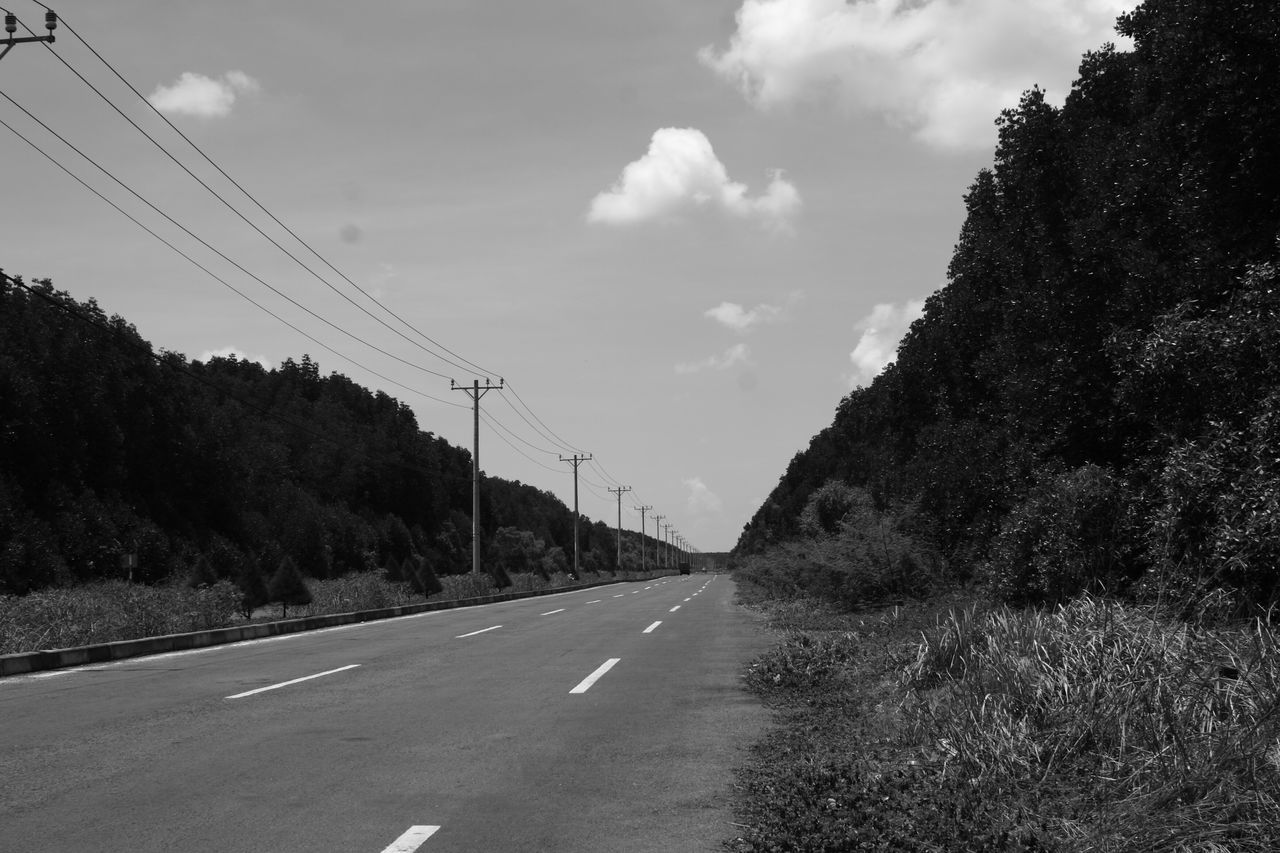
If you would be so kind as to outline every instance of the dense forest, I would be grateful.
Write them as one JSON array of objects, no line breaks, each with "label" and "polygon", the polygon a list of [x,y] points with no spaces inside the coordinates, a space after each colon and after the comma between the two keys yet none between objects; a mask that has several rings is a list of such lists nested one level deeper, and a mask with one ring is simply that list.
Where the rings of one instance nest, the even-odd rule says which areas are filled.
[{"label": "dense forest", "polygon": [[[336,372],[325,376],[307,355],[270,370],[232,357],[198,362],[172,352],[156,352],[124,318],[108,315],[93,301],[79,302],[47,281],[30,283],[0,275],[0,593],[16,593],[112,577],[154,582],[188,574],[202,556],[217,575],[248,585],[290,557],[305,574],[321,579],[384,566],[390,559],[423,558],[437,575],[468,571],[471,565],[471,454],[421,429],[410,407],[381,392],[371,392]],[[573,514],[556,496],[526,484],[485,476],[480,500],[485,563],[499,581],[506,571],[565,570],[573,563]],[[581,567],[589,572],[616,568],[616,538],[608,524],[583,519],[580,531]],[[639,565],[639,534],[624,532],[623,563]],[[125,568],[127,554],[136,555],[136,568]]]},{"label": "dense forest", "polygon": [[1227,594],[1237,603],[1265,606],[1280,600],[1280,101],[1280,4],[1247,0],[1150,0],[1119,20],[1118,31],[1134,42],[1131,51],[1107,45],[1084,57],[1072,91],[1060,109],[1034,88],[999,118],[994,164],[977,175],[965,198],[967,214],[943,286],[900,344],[895,364],[839,402],[833,422],[796,455],[777,486],[746,527],[734,552],[740,557],[806,536],[806,518],[833,533],[843,512],[864,499],[883,517],[902,518],[944,558],[951,578],[981,577],[1009,601],[1054,601],[1088,588],[1125,593]]}]

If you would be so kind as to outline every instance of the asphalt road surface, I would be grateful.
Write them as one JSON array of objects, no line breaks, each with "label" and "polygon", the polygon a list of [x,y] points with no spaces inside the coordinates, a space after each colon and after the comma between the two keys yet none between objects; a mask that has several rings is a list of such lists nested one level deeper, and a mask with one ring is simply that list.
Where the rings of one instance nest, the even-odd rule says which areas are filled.
[{"label": "asphalt road surface", "polygon": [[739,685],[741,666],[769,642],[755,619],[735,604],[729,577],[695,574],[390,620],[48,673],[0,679],[0,852],[80,851],[429,853],[449,851],[711,851],[736,833],[730,808],[731,769],[767,721],[766,713]]}]

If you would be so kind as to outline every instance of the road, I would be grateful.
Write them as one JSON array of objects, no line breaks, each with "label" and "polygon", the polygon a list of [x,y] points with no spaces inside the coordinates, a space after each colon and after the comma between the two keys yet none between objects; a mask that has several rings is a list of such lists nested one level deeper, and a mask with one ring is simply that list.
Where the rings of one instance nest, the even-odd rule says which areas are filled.
[{"label": "road", "polygon": [[367,623],[265,640],[0,680],[0,851],[303,851],[391,853],[463,851],[713,851],[734,832],[729,804],[730,770],[767,721],[766,712],[739,687],[740,667],[769,642],[755,619],[735,604],[730,577],[698,574]]}]

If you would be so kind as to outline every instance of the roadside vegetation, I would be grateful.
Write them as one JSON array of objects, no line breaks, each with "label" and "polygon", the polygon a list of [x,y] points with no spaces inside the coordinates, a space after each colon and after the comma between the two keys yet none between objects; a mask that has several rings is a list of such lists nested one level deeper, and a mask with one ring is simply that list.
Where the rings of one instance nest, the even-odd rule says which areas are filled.
[{"label": "roadside vegetation", "polygon": [[437,579],[436,588],[428,596],[419,581],[391,580],[383,570],[327,579],[302,579],[308,602],[287,607],[266,599],[247,608],[244,593],[228,579],[194,586],[187,583],[148,585],[118,581],[102,581],[69,588],[52,588],[22,596],[0,596],[0,654],[65,648],[153,636],[212,629],[283,618],[299,618],[436,601],[458,600],[504,592],[521,592],[572,587],[583,581],[648,579],[656,573],[621,572],[587,575],[579,582],[563,571],[552,574],[520,573],[509,576],[510,583],[500,590],[490,575],[450,575]]},{"label": "roadside vegetation", "polygon": [[776,599],[739,573],[741,599],[767,611],[780,641],[745,670],[745,683],[774,709],[775,724],[738,773],[739,835],[726,846],[737,853],[836,851],[1171,851],[1175,853],[1259,853],[1280,849],[1280,658],[1275,629],[1262,619],[1222,625],[1207,611],[1188,622],[1159,608],[1086,596],[1052,608],[1014,609],[968,591],[849,612],[827,599]]}]

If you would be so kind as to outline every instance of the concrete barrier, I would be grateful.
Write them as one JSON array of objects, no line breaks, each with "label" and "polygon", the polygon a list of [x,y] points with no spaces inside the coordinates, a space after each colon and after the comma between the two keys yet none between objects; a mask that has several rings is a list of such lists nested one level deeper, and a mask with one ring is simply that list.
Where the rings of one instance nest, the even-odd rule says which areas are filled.
[{"label": "concrete barrier", "polygon": [[500,593],[492,595],[300,618],[187,633],[119,641],[73,648],[0,655],[0,677],[29,673],[232,643],[273,636],[279,636],[342,625],[387,619],[424,612],[452,609],[574,591],[629,581],[606,580],[566,587],[515,593]]}]

